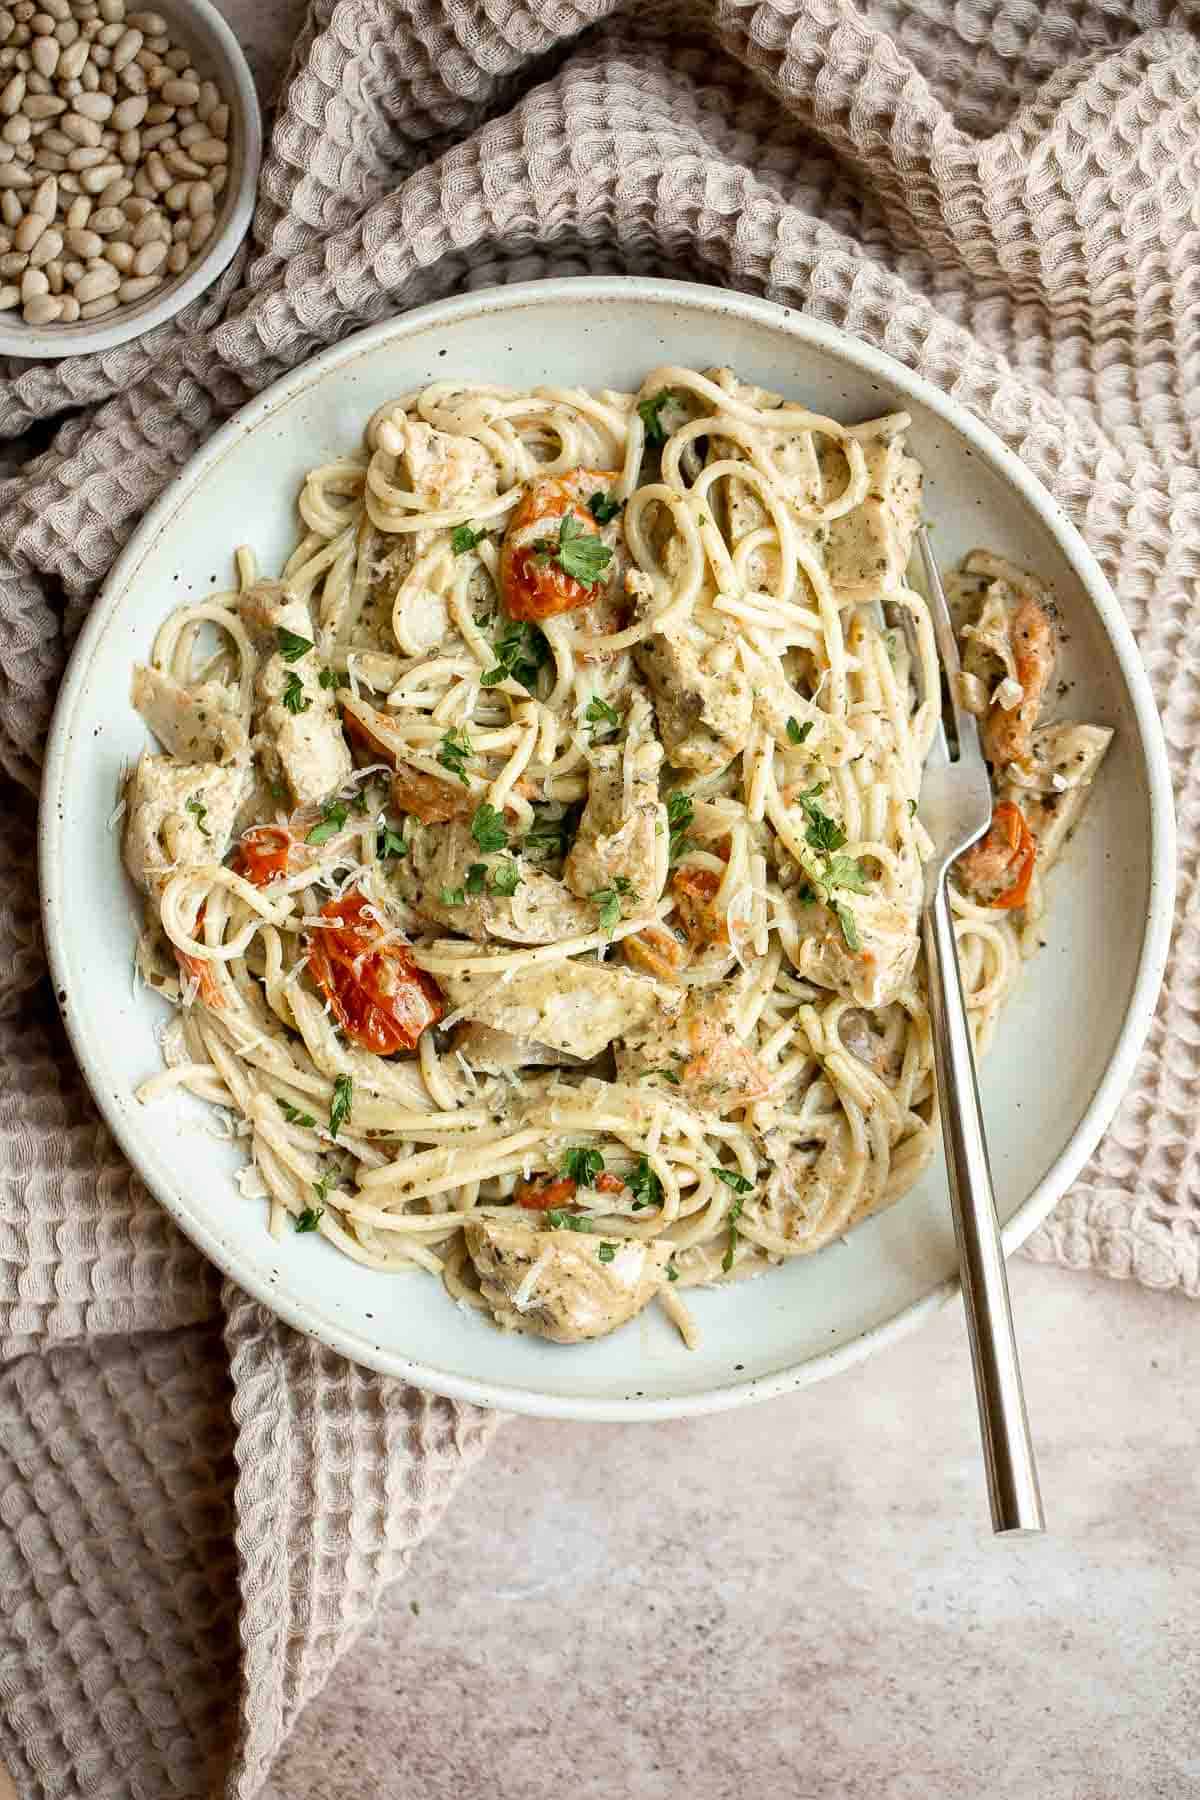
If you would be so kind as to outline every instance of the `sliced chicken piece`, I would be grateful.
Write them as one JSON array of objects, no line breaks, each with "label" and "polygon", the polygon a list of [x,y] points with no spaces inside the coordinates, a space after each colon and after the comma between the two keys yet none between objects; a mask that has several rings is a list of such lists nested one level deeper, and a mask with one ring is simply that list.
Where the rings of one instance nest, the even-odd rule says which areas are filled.
[{"label": "sliced chicken piece", "polygon": [[1109,728],[1081,723],[1059,723],[1038,728],[1033,734],[1029,762],[1025,769],[1008,771],[1009,779],[1001,795],[1019,806],[1037,843],[1036,869],[1043,876],[1058,859],[1087,802],[1087,794],[1114,735]]},{"label": "sliced chicken piece", "polygon": [[852,913],[859,948],[851,951],[838,918],[817,900],[807,904],[794,898],[788,901],[796,921],[798,937],[789,954],[798,973],[815,984],[846,995],[863,1007],[876,1008],[890,1004],[910,981],[917,954],[919,941],[914,907],[875,898],[870,907],[860,906],[857,894],[839,892],[839,900]]},{"label": "sliced chicken piece", "polygon": [[737,633],[732,623],[716,637],[692,619],[673,622],[668,632],[656,632],[635,646],[634,660],[651,688],[661,738],[670,762],[708,775],[718,772],[746,747],[752,720],[752,697],[748,681],[737,660]]},{"label": "sliced chicken piece", "polygon": [[828,522],[825,549],[826,570],[840,601],[863,601],[901,584],[910,559],[914,537],[921,515],[922,472],[920,464],[906,452],[902,433],[889,438],[862,441],[869,486],[863,504]]},{"label": "sliced chicken piece", "polygon": [[568,1345],[604,1336],[640,1313],[663,1284],[674,1246],[668,1241],[606,1239],[602,1234],[549,1230],[503,1220],[479,1220],[465,1226],[466,1245],[480,1279],[481,1290],[499,1325]]},{"label": "sliced chicken piece", "polygon": [[287,660],[280,646],[285,633],[313,644],[315,630],[306,604],[290,596],[281,583],[258,583],[240,598],[240,615],[264,656],[255,678],[255,745],[269,778],[286,780],[295,806],[321,804],[343,785],[352,771],[352,763],[332,691],[319,683],[322,667],[314,647]]},{"label": "sliced chicken piece", "polygon": [[[437,976],[451,1010],[519,1038],[530,1039],[588,1061],[619,1037],[645,1030],[663,1009],[664,993],[656,983],[618,967],[571,959],[513,971],[507,978],[488,971]],[[436,948],[469,954],[466,944],[438,942]]]},{"label": "sliced chicken piece", "polygon": [[658,799],[658,779],[663,753],[654,735],[651,708],[640,695],[630,705],[625,743],[599,744],[588,752],[589,776],[588,796],[575,841],[563,867],[567,887],[584,899],[623,878],[645,909],[659,898],[667,871],[668,829],[666,808]]},{"label": "sliced chicken piece", "polygon": [[669,1070],[677,1077],[680,1096],[701,1111],[722,1114],[764,1097],[770,1086],[770,1074],[740,1038],[736,1023],[743,1000],[736,984],[723,984],[689,992],[682,999],[677,991],[664,993],[655,1013],[641,1028],[632,1020],[616,1050],[617,1078],[635,1080],[653,1071]]},{"label": "sliced chicken piece", "polygon": [[473,1070],[487,1074],[499,1074],[531,1067],[585,1067],[583,1059],[530,1040],[518,1038],[480,1023],[471,1022],[462,1024],[455,1032],[452,1041],[452,1049],[463,1056]]},{"label": "sliced chicken piece", "polygon": [[154,668],[138,664],[134,668],[131,690],[132,703],[167,752],[183,761],[228,764],[249,759],[249,739],[239,713],[237,691],[216,680],[188,688]]},{"label": "sliced chicken piece", "polygon": [[[562,882],[536,869],[525,859],[519,859],[520,883],[510,896],[492,891],[497,875],[512,875],[510,854],[482,853],[465,823],[457,820],[444,825],[411,828],[409,855],[390,864],[389,877],[397,893],[423,915],[481,943],[491,937],[518,944],[543,944],[595,931],[598,917],[596,906],[571,894]],[[476,893],[466,891],[470,871],[479,865],[485,870],[483,891]]]},{"label": "sliced chicken piece", "polygon": [[227,853],[239,807],[251,781],[246,766],[178,762],[172,757],[146,754],[140,758],[125,785],[126,815],[123,842],[124,863],[132,879],[145,893],[158,893],[176,870],[220,862]]}]

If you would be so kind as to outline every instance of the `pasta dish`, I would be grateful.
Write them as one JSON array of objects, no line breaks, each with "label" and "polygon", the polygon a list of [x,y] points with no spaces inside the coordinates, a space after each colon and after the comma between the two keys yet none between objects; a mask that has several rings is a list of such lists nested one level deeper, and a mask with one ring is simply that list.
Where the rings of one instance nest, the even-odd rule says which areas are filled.
[{"label": "pasta dish", "polygon": [[[361,1264],[437,1274],[452,1298],[509,1327],[568,1344],[606,1334],[657,1299],[690,1344],[696,1342],[684,1292],[817,1251],[908,1191],[935,1151],[936,1107],[918,931],[927,840],[918,811],[922,767],[939,718],[939,673],[926,603],[906,578],[922,492],[902,413],[847,426],[718,371],[656,368],[637,394],[441,381],[383,407],[368,422],[362,451],[311,470],[299,495],[300,540],[276,579],[239,548],[235,590],[177,608],[133,677],[133,700],[160,745],[127,773],[120,805],[125,865],[146,899],[137,968],[176,1007],[160,1036],[166,1067],[139,1090],[145,1102],[180,1086],[205,1099],[248,1153],[237,1184],[275,1231],[315,1232]],[[1041,926],[1044,879],[1070,833],[1112,734],[1094,725],[1048,721],[1058,631],[1052,595],[1031,575],[977,550],[949,581],[963,652],[962,697],[979,717],[998,797],[991,832],[956,865],[953,899],[965,990],[979,1052]]]}]

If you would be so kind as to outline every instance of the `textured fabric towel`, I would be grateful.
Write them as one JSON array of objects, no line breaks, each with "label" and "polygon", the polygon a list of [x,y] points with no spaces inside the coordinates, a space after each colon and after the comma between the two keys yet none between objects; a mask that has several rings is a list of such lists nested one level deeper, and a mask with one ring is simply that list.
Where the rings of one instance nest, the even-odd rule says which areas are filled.
[{"label": "textured fabric towel", "polygon": [[220,1285],[127,1170],[86,1097],[47,994],[36,924],[32,798],[54,693],[72,637],[116,552],[173,472],[237,406],[319,348],[399,309],[468,286],[570,271],[668,273],[766,293],[882,346],[978,412],[1053,490],[1079,524],[1121,594],[1153,679],[1171,745],[1185,854],[1178,929],[1166,990],[1132,1093],[1082,1181],[1033,1244],[1034,1255],[1200,1293],[1200,1143],[1191,1096],[1198,1032],[1195,878],[1200,772],[1193,755],[1200,687],[1188,623],[1200,560],[1200,345],[1200,54],[1190,7],[1115,0],[887,0],[615,6],[588,0],[317,0],[300,37],[265,161],[253,239],[213,293],[152,336],[93,359],[0,368],[0,751],[6,880],[0,893],[0,1320],[6,1358],[0,1402],[0,1752],[26,1795],[116,1800],[255,1793],[287,1730],[488,1438],[488,1418],[345,1365]]}]

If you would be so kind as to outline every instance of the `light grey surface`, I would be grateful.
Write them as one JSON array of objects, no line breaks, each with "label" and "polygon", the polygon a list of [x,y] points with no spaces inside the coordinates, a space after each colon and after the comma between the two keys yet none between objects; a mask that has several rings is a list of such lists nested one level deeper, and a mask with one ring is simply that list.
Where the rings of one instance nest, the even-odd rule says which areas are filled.
[{"label": "light grey surface", "polygon": [[[1045,1539],[1001,1544],[990,1539],[963,1322],[957,1307],[889,1353],[828,1384],[741,1414],[648,1428],[514,1422],[379,1619],[304,1715],[264,1794],[275,1800],[841,1800],[1188,1800],[1200,1794],[1200,1660],[1195,1623],[1200,1597],[1200,1501],[1195,1364],[1200,1348],[1200,1312],[1187,1300],[1017,1261],[1009,1271],[1050,1528]],[[291,0],[218,0],[241,35],[268,103],[302,13]]]},{"label": "light grey surface", "polygon": [[265,1791],[267,1800],[669,1800],[1179,1800],[1200,1794],[1196,1408],[1194,1363],[1200,1317],[1191,1301],[1017,1260],[1010,1273],[1050,1530],[1044,1539],[994,1541],[989,1529],[963,1320],[957,1306],[889,1353],[797,1396],[727,1416],[655,1426],[613,1427],[514,1421],[372,1628],[303,1716]]}]

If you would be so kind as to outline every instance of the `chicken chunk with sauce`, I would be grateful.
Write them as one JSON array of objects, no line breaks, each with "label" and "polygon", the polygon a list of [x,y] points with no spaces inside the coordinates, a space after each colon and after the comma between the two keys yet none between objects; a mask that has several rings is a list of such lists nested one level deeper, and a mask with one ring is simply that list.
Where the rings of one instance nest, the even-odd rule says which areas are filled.
[{"label": "chicken chunk with sauce", "polygon": [[[490,970],[438,976],[451,1010],[516,1037],[529,1039],[589,1061],[617,1038],[647,1029],[661,1010],[663,995],[656,983],[624,969],[575,959],[520,968],[502,977]],[[469,946],[439,942],[436,948],[466,954]]]},{"label": "chicken chunk with sauce", "polygon": [[[397,894],[424,916],[481,943],[490,937],[511,943],[535,945],[588,934],[596,929],[596,907],[574,896],[559,880],[538,870],[523,858],[515,865],[511,854],[483,853],[464,822],[456,820],[441,825],[411,828],[409,855],[389,865],[389,878]],[[520,878],[510,894],[506,891],[515,874]],[[484,871],[472,879],[472,870]]]},{"label": "chicken chunk with sauce", "polygon": [[666,807],[658,799],[658,779],[663,753],[651,729],[651,710],[644,700],[636,699],[630,705],[625,743],[597,744],[588,753],[589,780],[587,801],[574,843],[566,859],[563,872],[566,885],[583,899],[624,879],[645,908],[658,899],[666,876],[668,835]]},{"label": "chicken chunk with sauce", "polygon": [[770,1074],[741,1039],[737,1025],[742,1000],[736,983],[688,991],[684,996],[668,990],[643,1026],[631,1020],[616,1051],[617,1072],[620,1079],[636,1081],[651,1073],[669,1069],[680,1097],[701,1111],[722,1114],[762,1099],[770,1088]]},{"label": "chicken chunk with sauce", "polygon": [[181,869],[220,863],[228,849],[237,814],[250,781],[246,766],[180,762],[171,756],[155,756],[144,753],[126,781],[124,796],[126,809],[122,856],[131,878],[146,893],[159,893],[171,875]]},{"label": "chicken chunk with sauce", "polygon": [[240,615],[264,656],[255,678],[255,745],[269,778],[286,780],[295,806],[321,804],[345,784],[353,765],[332,692],[320,682],[322,666],[314,648],[288,659],[280,645],[293,638],[314,642],[314,629],[307,605],[291,596],[281,584],[263,582],[248,590],[240,600]]},{"label": "chicken chunk with sauce", "polygon": [[480,1280],[481,1292],[501,1327],[537,1335],[565,1345],[604,1336],[640,1313],[667,1279],[667,1268],[674,1246],[670,1241],[607,1240],[599,1233],[579,1233],[568,1230],[539,1230],[530,1225],[492,1219],[469,1222],[465,1230],[468,1251]]},{"label": "chicken chunk with sauce", "polygon": [[130,699],[168,755],[190,763],[211,762],[223,765],[245,761],[249,755],[249,740],[237,707],[237,691],[216,679],[188,688],[155,668],[135,664]]},{"label": "chicken chunk with sauce", "polygon": [[[737,659],[737,632],[731,621],[717,636],[693,619],[673,620],[667,631],[656,631],[636,645],[633,656],[651,691],[661,739],[669,762],[705,774],[717,773],[745,748],[752,722],[753,701],[749,683]],[[638,608],[644,612],[647,602],[643,595]]]}]

